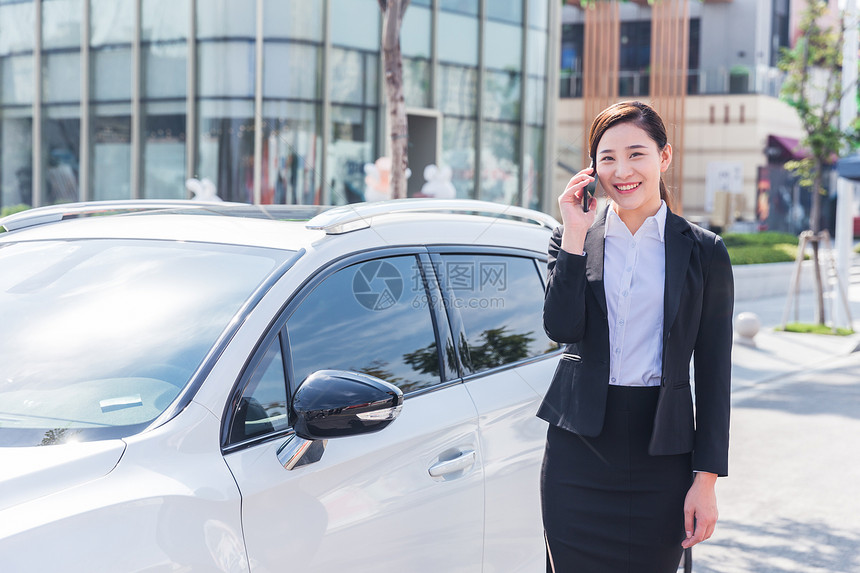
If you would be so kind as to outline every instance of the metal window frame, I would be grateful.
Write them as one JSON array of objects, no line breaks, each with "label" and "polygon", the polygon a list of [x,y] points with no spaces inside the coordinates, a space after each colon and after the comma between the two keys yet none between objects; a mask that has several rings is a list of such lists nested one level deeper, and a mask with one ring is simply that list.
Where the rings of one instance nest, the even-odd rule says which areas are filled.
[{"label": "metal window frame", "polygon": [[31,163],[33,172],[31,178],[33,186],[32,200],[34,208],[42,205],[43,174],[42,165],[42,48],[42,0],[34,0],[34,17],[33,74],[32,131],[32,152]]}]

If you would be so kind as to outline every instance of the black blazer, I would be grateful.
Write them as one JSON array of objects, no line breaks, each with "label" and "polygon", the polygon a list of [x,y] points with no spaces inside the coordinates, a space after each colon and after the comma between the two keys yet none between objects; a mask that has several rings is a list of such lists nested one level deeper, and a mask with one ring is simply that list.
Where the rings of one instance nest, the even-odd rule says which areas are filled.
[{"label": "black blazer", "polygon": [[[733,301],[734,297],[732,271],[728,253],[720,237],[668,212],[664,236],[666,256],[665,275],[662,373],[661,385],[649,451],[652,456],[693,452],[693,469],[726,475],[728,454]],[[550,338],[566,347],[537,415],[555,426],[586,436],[596,436],[602,431],[608,386],[610,353],[606,298],[603,284],[605,209],[588,231],[585,242],[585,256],[572,255],[560,249],[563,227],[556,228],[549,245],[548,272],[543,318],[545,330]],[[689,371],[691,356],[695,361],[696,408],[694,414]]]}]

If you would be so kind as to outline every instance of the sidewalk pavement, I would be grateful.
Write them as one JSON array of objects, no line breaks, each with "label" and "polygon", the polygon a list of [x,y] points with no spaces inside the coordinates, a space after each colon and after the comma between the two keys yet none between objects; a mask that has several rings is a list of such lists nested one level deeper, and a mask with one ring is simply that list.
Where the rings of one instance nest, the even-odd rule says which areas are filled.
[{"label": "sidewalk pavement", "polygon": [[[754,337],[754,345],[745,344],[736,334],[733,350],[733,394],[742,395],[743,390],[782,376],[825,364],[837,357],[844,356],[860,349],[860,256],[854,256],[847,291],[855,334],[850,336],[837,336],[790,333],[773,330],[781,326],[788,295],[773,296],[735,302],[734,317],[744,312],[753,312],[758,316],[762,326],[759,333]],[[802,291],[797,298],[798,316],[801,322],[814,323],[814,293]],[[794,321],[795,305],[791,305],[788,322]],[[825,298],[825,306],[830,313],[829,301]],[[838,301],[833,301],[834,308]]]},{"label": "sidewalk pavement", "polygon": [[[728,477],[718,480],[717,490],[720,518],[713,538],[693,549],[693,572],[699,573],[860,573],[860,351],[860,333],[847,337],[778,332],[786,299],[785,295],[736,303],[735,313],[755,312],[763,324],[753,346],[736,342],[733,350],[732,435]],[[855,330],[860,332],[860,258],[854,257],[849,295]],[[814,303],[812,292],[800,294],[800,321],[812,322]]]}]

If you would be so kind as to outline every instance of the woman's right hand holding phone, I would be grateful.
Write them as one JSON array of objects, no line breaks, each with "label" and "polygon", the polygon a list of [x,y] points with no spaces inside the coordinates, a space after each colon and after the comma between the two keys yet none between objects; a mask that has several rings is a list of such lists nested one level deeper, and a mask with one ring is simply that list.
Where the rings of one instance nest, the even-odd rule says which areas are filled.
[{"label": "woman's right hand holding phone", "polygon": [[[593,167],[589,166],[576,174],[570,179],[564,192],[559,196],[558,201],[564,227],[561,248],[571,254],[582,254],[586,232],[595,220],[596,199],[587,193],[586,186],[595,180]],[[584,211],[582,202],[584,197],[588,202],[588,212]]]}]

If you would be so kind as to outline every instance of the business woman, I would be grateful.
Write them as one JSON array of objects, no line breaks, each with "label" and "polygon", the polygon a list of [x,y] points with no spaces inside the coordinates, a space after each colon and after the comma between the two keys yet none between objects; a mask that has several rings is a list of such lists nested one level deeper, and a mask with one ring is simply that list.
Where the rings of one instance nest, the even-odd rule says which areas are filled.
[{"label": "business woman", "polygon": [[[711,537],[717,518],[715,479],[727,474],[732,330],[733,282],[728,254],[720,238],[672,213],[661,174],[669,168],[673,152],[662,121],[652,108],[640,102],[623,102],[605,109],[592,123],[589,141],[592,166],[575,174],[558,200],[563,221],[550,240],[544,315],[545,330],[552,339],[567,346],[537,415],[550,423],[541,478],[542,507],[547,548],[547,571],[559,573],[668,573],[676,571],[683,550]],[[596,178],[610,200],[608,208],[595,214],[596,202],[584,189]],[[694,361],[696,406],[694,411],[690,377],[691,356]],[[585,213],[581,201],[589,201],[590,209]]]}]

